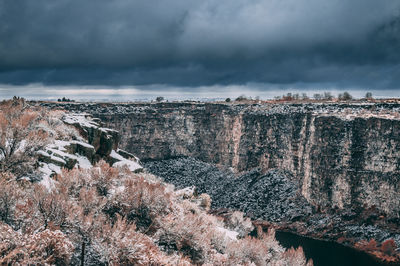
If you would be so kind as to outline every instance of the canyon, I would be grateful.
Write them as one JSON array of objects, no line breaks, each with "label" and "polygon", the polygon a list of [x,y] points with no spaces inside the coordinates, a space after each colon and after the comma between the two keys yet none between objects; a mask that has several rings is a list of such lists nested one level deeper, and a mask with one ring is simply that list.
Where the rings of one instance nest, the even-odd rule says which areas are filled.
[{"label": "canyon", "polygon": [[[46,106],[63,108],[70,111],[87,112],[100,119],[107,127],[118,130],[121,134],[120,147],[143,160],[149,170],[179,187],[194,185],[211,195],[214,209],[237,208],[244,211],[262,224],[317,238],[334,241],[363,249],[366,242],[375,239],[380,243],[392,239],[400,247],[400,104],[387,102],[373,103],[243,103],[220,103],[178,102],[174,103],[129,103],[125,104],[89,103],[41,103]],[[389,254],[374,254],[388,260],[398,260],[399,249]],[[271,204],[270,208],[265,207],[266,203]]]}]

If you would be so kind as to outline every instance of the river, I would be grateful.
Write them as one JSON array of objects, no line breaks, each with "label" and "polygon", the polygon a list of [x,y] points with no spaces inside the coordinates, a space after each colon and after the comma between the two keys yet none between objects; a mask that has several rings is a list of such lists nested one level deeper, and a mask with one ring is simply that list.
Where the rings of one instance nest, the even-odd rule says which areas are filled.
[{"label": "river", "polygon": [[276,232],[276,239],[286,248],[302,246],[307,259],[313,259],[314,265],[317,266],[373,266],[377,265],[381,266],[396,265],[394,264],[389,264],[377,261],[375,258],[363,252],[355,250],[355,249],[338,244],[338,243],[313,239],[296,235],[291,233],[283,232]]}]

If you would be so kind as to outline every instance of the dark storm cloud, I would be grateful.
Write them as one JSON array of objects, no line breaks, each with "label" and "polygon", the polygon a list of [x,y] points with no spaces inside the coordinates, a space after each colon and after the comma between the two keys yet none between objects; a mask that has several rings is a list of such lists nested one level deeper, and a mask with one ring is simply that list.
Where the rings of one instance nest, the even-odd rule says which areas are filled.
[{"label": "dark storm cloud", "polygon": [[244,84],[249,82],[282,83],[335,83],[339,86],[364,86],[396,88],[400,87],[400,24],[399,19],[400,1],[396,0],[263,0],[148,0],[144,1],[124,0],[12,0],[0,0],[0,83],[21,84],[35,82],[50,84],[103,84],[108,85],[131,84],[143,85],[157,83],[185,86],[193,86],[219,84]]}]

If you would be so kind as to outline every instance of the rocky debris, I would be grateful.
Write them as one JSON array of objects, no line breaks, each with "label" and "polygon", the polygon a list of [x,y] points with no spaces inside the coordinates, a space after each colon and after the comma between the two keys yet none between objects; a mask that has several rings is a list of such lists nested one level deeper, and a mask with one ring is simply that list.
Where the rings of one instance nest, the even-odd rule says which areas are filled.
[{"label": "rocky debris", "polygon": [[223,171],[213,165],[196,160],[192,158],[178,158],[161,161],[150,161],[145,163],[145,167],[152,173],[161,177],[166,182],[173,184],[179,188],[183,188],[191,186],[195,186],[199,193],[206,193],[211,196],[213,208],[228,208],[243,211],[254,218],[277,222],[286,221],[293,221],[312,214],[312,206],[302,197],[297,184],[289,178],[282,171],[269,171],[263,174],[260,169],[254,169],[238,176],[228,170]]}]

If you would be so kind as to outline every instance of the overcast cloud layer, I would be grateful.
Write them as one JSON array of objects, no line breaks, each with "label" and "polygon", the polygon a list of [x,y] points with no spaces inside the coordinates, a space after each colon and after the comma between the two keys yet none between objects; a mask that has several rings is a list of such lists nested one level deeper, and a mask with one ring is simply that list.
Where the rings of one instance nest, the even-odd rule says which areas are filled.
[{"label": "overcast cloud layer", "polygon": [[190,87],[257,83],[290,85],[301,83],[311,87],[326,84],[340,88],[400,89],[400,0],[186,0],[0,0],[0,83],[19,85],[38,83],[50,85],[135,85],[163,84],[167,86]]}]

